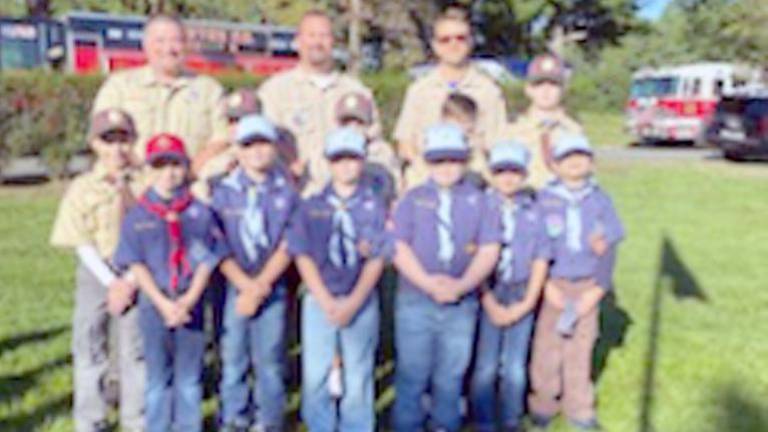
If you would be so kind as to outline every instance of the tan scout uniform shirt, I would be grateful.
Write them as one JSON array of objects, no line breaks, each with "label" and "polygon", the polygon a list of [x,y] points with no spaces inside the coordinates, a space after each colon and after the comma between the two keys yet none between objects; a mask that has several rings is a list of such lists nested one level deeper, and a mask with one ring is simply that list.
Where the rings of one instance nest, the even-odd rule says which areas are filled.
[{"label": "tan scout uniform shirt", "polygon": [[485,163],[485,153],[499,136],[498,134],[507,122],[506,106],[502,90],[491,78],[472,65],[462,80],[454,87],[450,87],[435,69],[409,86],[394,132],[394,138],[399,143],[409,143],[415,146],[418,157],[406,170],[405,181],[407,187],[418,185],[426,179],[426,166],[421,158],[422,146],[422,138],[424,130],[440,121],[444,102],[452,91],[463,93],[474,99],[478,109],[477,121],[470,142],[473,147],[473,160],[470,165],[473,168],[482,170]]},{"label": "tan scout uniform shirt", "polygon": [[[114,253],[118,243],[122,213],[120,194],[117,187],[108,180],[106,170],[97,164],[93,170],[80,175],[69,186],[61,202],[51,235],[50,242],[53,246],[67,248],[76,248],[80,246],[93,245],[104,260],[110,261]],[[143,188],[139,182],[131,182],[130,187],[134,196],[138,198]]]},{"label": "tan scout uniform shirt", "polygon": [[529,168],[528,184],[537,189],[544,187],[552,178],[553,174],[546,165],[542,149],[544,135],[548,130],[550,135],[550,149],[554,146],[557,139],[564,134],[578,134],[583,133],[582,127],[564,112],[560,112],[546,118],[528,113],[524,114],[519,117],[505,129],[503,136],[507,139],[515,139],[520,141],[528,147],[531,153],[531,162]]},{"label": "tan scout uniform shirt", "polygon": [[[299,159],[307,163],[307,174],[301,183],[303,187],[302,193],[305,197],[321,191],[330,179],[330,173],[327,161],[323,155],[326,135],[338,126],[335,114],[335,108],[339,99],[346,94],[352,92],[360,92],[373,100],[372,92],[354,77],[340,73],[333,73],[326,88],[322,88],[312,81],[312,75],[297,67],[272,77],[263,83],[259,90],[259,97],[263,105],[265,115],[277,124],[291,132],[295,136]],[[379,154],[387,151],[376,146],[388,145],[377,137],[381,137],[381,128],[378,111],[374,104],[374,113],[372,125],[368,130],[368,136],[371,140],[368,153]]]},{"label": "tan scout uniform shirt", "polygon": [[116,72],[109,77],[98,92],[94,104],[93,113],[108,108],[121,108],[132,116],[137,129],[138,137],[135,149],[140,161],[144,160],[146,142],[152,135],[163,132],[177,134],[184,140],[188,154],[191,158],[211,141],[226,141],[228,137],[228,128],[221,101],[223,94],[223,89],[220,84],[210,77],[200,75],[186,74],[178,78],[170,85],[159,83],[149,65],[137,68]]}]

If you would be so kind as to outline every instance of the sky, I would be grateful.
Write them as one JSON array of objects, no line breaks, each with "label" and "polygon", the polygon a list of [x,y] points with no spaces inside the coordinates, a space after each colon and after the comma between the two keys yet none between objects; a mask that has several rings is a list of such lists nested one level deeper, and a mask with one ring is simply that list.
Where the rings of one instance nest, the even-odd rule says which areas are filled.
[{"label": "sky", "polygon": [[671,0],[645,0],[643,6],[637,14],[641,17],[653,21],[661,17],[665,9]]}]

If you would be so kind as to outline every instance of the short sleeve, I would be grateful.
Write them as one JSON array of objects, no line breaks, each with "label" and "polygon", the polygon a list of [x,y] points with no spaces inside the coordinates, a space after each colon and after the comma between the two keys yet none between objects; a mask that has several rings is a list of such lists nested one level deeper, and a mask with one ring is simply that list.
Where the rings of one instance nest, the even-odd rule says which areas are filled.
[{"label": "short sleeve", "polygon": [[80,202],[81,195],[78,191],[75,182],[68,190],[62,200],[52,229],[50,241],[51,245],[58,247],[73,248],[84,245],[95,243],[89,234],[85,224],[85,215],[82,210],[82,206]]},{"label": "short sleeve", "polygon": [[611,245],[616,245],[624,239],[625,233],[623,225],[621,222],[610,197],[604,195],[600,217],[600,222],[602,225],[602,230],[606,240]]},{"label": "short sleeve", "polygon": [[486,195],[483,201],[482,215],[477,242],[480,245],[492,244],[501,242],[503,230],[501,224],[500,207],[492,202],[492,198]]},{"label": "short sleeve", "polygon": [[307,229],[307,201],[301,201],[297,206],[290,219],[285,235],[288,253],[292,256],[307,255],[310,253],[309,240]]},{"label": "short sleeve", "polygon": [[413,86],[412,84],[407,90],[394,130],[394,138],[398,143],[408,142],[414,139],[415,135],[413,120],[415,117],[415,100]]},{"label": "short sleeve", "polygon": [[121,272],[127,270],[131,265],[144,262],[144,256],[141,249],[138,234],[134,229],[135,209],[127,214],[121,226],[120,237],[116,251],[113,259],[113,263]]},{"label": "short sleeve", "polygon": [[393,235],[394,239],[410,244],[413,240],[414,222],[414,201],[412,195],[407,194],[398,204],[395,210],[393,219],[394,225]]}]

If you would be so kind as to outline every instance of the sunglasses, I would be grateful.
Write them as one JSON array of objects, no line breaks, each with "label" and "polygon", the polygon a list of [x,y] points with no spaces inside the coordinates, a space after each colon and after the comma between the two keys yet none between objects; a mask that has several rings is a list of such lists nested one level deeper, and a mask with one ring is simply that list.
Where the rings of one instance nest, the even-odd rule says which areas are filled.
[{"label": "sunglasses", "polygon": [[131,134],[123,131],[110,131],[103,134],[99,137],[102,142],[109,144],[124,144],[131,143],[133,140]]},{"label": "sunglasses", "polygon": [[455,35],[445,35],[436,37],[436,41],[440,44],[445,45],[454,42],[463,44],[468,42],[471,37],[467,34],[457,34]]}]

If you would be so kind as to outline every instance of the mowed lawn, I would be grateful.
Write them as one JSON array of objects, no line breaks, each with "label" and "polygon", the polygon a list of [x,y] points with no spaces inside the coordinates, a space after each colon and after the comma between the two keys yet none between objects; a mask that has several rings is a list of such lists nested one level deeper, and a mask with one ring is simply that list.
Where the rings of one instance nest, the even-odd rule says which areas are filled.
[{"label": "mowed lawn", "polygon": [[[598,392],[600,418],[608,431],[706,432],[711,431],[767,431],[768,423],[768,267],[765,262],[768,255],[768,166],[726,166],[718,162],[635,164],[615,164],[602,162],[600,180],[613,195],[630,235],[621,250],[616,279],[617,299],[604,307],[603,323],[605,327],[598,352]],[[70,321],[73,295],[73,256],[48,248],[47,241],[61,187],[47,186],[0,188],[0,431],[71,431],[70,411],[71,395]],[[209,401],[206,406],[209,415],[215,403]],[[566,430],[561,421],[553,429]],[[386,405],[387,396],[378,405]]]}]

